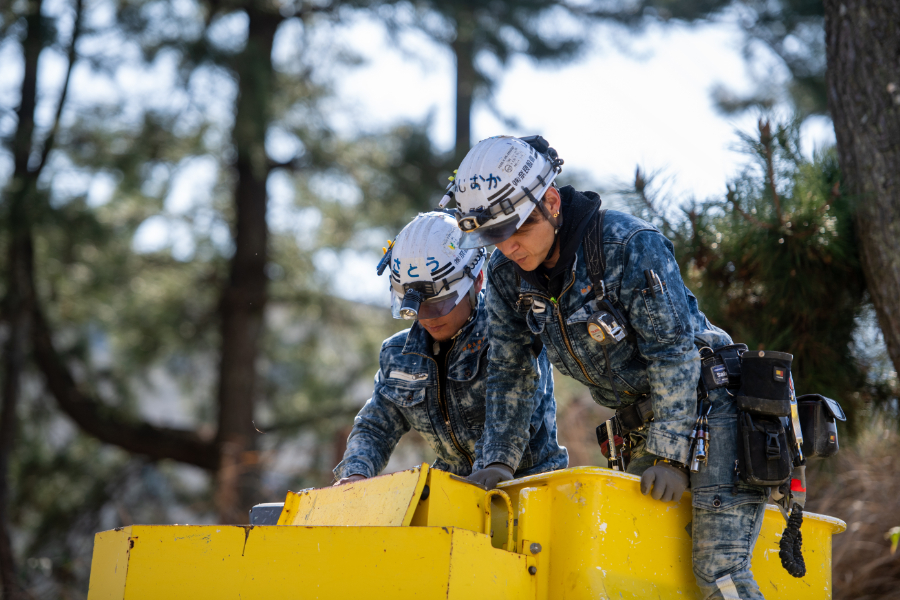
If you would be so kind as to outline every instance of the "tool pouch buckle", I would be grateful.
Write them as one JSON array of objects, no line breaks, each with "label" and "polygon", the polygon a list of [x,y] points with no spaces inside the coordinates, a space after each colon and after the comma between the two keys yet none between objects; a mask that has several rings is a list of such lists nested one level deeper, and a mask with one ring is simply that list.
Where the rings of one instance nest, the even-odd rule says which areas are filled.
[{"label": "tool pouch buckle", "polygon": [[778,486],[790,477],[792,470],[791,456],[785,429],[781,419],[777,417],[755,415],[742,411],[739,415],[740,446],[738,454],[738,465],[740,477],[745,483],[762,486]]}]

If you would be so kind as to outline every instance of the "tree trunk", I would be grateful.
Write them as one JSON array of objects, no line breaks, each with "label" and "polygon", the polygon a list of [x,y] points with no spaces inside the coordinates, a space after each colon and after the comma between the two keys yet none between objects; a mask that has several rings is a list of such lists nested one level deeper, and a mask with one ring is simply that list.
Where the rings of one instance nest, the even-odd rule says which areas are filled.
[{"label": "tree trunk", "polygon": [[847,189],[857,200],[857,226],[863,270],[889,354],[896,370],[900,372],[900,271],[900,252],[897,247],[900,236],[900,3],[895,0],[825,0],[825,30],[828,67],[826,79],[829,106],[834,123],[840,164]]},{"label": "tree trunk", "polygon": [[28,335],[31,298],[29,276],[32,259],[32,250],[27,200],[34,187],[35,179],[29,176],[28,161],[33,148],[34,114],[36,105],[38,61],[43,44],[43,30],[41,22],[41,0],[31,0],[26,19],[26,37],[23,43],[24,69],[19,106],[17,110],[18,123],[13,146],[14,172],[6,194],[7,215],[5,224],[9,233],[7,287],[4,309],[8,331],[4,349],[2,398],[0,403],[0,590],[3,598],[12,600],[22,596],[8,527],[9,465],[17,428],[17,406],[21,390],[21,380],[24,368]]},{"label": "tree trunk", "polygon": [[217,439],[220,453],[220,464],[217,476],[217,506],[221,523],[247,523],[249,507],[263,499],[259,497],[259,468],[256,457],[256,432],[253,424],[255,397],[258,392],[256,364],[267,296],[267,278],[265,273],[268,231],[266,222],[268,161],[265,149],[265,138],[271,115],[270,102],[274,86],[271,54],[274,37],[281,18],[277,12],[269,12],[254,3],[248,3],[249,30],[246,48],[238,59],[239,88],[233,139],[238,154],[234,166],[237,179],[235,194],[236,221],[234,254],[231,260],[229,279],[223,292],[220,309],[222,345],[219,373],[218,402],[219,409]]},{"label": "tree trunk", "polygon": [[477,75],[474,63],[475,56],[474,39],[475,27],[474,18],[470,10],[464,8],[458,13],[456,38],[451,44],[456,60],[456,130],[455,151],[456,165],[463,159],[471,146],[471,117],[474,93],[477,81]]}]

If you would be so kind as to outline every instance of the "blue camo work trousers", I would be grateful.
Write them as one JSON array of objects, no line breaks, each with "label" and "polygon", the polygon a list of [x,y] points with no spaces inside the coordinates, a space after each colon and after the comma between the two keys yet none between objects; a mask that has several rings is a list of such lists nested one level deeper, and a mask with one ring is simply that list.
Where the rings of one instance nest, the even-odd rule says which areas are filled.
[{"label": "blue camo work trousers", "polygon": [[[710,441],[707,464],[701,466],[700,472],[691,474],[693,571],[704,600],[765,600],[750,570],[753,550],[761,528],[769,488],[749,485],[739,482],[735,487],[735,463],[737,456],[739,435],[736,404],[725,389],[718,389],[709,394],[713,405],[708,417]],[[628,473],[639,475],[653,464],[657,457],[647,452],[643,444],[639,442],[632,450]]]}]

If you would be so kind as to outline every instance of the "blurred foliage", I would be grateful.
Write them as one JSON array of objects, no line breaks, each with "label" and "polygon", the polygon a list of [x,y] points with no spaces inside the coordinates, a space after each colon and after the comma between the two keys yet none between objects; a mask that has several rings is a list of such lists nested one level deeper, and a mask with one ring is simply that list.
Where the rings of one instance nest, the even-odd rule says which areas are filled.
[{"label": "blurred foliage", "polygon": [[[234,132],[239,60],[247,37],[246,5],[211,1],[111,0],[88,3],[76,59],[80,85],[69,95],[53,149],[29,208],[34,229],[38,292],[51,322],[58,325],[54,341],[82,387],[94,391],[105,405],[134,419],[188,428],[212,438],[216,423],[215,384],[220,344],[219,301],[234,248]],[[339,297],[354,286],[352,263],[376,264],[382,245],[418,212],[435,206],[451,171],[452,158],[434,147],[427,133],[429,122],[408,122],[350,138],[333,128],[331,73],[356,62],[333,33],[349,11],[369,7],[395,27],[418,27],[442,44],[456,44],[463,19],[472,38],[475,98],[489,102],[495,76],[516,52],[547,60],[568,59],[584,44],[583,31],[561,27],[571,15],[609,19],[634,26],[652,19],[713,19],[728,2],[671,0],[570,6],[554,2],[283,3],[278,35],[287,51],[276,53],[274,90],[266,119],[266,144],[256,158],[268,174],[269,208],[268,307],[258,369],[260,381],[256,416],[264,486],[259,500],[280,499],[285,489],[327,484],[352,416],[370,392],[381,340],[402,327],[383,307]],[[792,350],[800,391],[815,389],[861,408],[897,395],[891,382],[869,376],[852,343],[866,306],[851,227],[851,200],[841,193],[831,152],[806,162],[797,151],[795,124],[746,142],[754,164],[733,184],[728,199],[695,204],[682,215],[659,210],[639,175],[634,206],[674,238],[687,281],[711,319],[750,345]],[[57,409],[38,372],[28,368],[18,415],[17,440],[10,467],[11,522],[22,580],[34,598],[84,597],[94,532],[136,522],[210,522],[215,515],[207,471],[133,456],[82,434]],[[746,30],[786,57],[800,29],[815,64],[816,5],[792,2],[742,3]],[[44,58],[64,59],[72,27],[72,5],[46,2]],[[23,1],[0,5],[0,45],[17,46],[23,42]],[[0,92],[0,160],[7,164],[16,124],[14,89]],[[45,140],[59,92],[56,84],[39,86],[38,137]],[[566,422],[577,425],[591,410],[570,386],[561,385],[564,402],[578,408]],[[580,461],[593,462],[598,455],[589,433],[580,443]],[[6,253],[0,253],[0,294],[6,294]],[[0,223],[0,248],[8,246],[9,222]],[[500,68],[483,70],[478,56],[494,59]]]},{"label": "blurred foliage", "polygon": [[412,29],[425,33],[431,40],[448,48],[454,54],[456,75],[456,133],[454,157],[457,164],[472,145],[470,124],[474,107],[479,104],[487,108],[510,128],[520,128],[519,122],[514,117],[504,113],[493,100],[493,93],[500,75],[514,55],[524,55],[535,61],[553,64],[573,60],[591,38],[586,21],[578,19],[584,14],[563,0],[493,0],[489,3],[470,0],[407,0],[402,2],[378,1],[369,4],[377,9],[374,13],[383,20],[393,34]]},{"label": "blurred foliage", "polygon": [[[75,65],[85,79],[70,93],[50,159],[29,202],[34,237],[37,290],[50,322],[59,325],[53,340],[80,387],[99,397],[106,408],[157,424],[182,427],[212,438],[216,421],[215,388],[220,348],[219,301],[234,248],[234,148],[231,142],[236,83],[232,69],[241,49],[242,12],[239,5],[151,1],[89,3]],[[328,74],[346,58],[338,44],[323,47],[317,35],[333,26],[335,15],[324,10],[286,18],[280,28],[293,53],[276,64],[277,92],[271,100],[271,155],[262,157],[270,171],[269,256],[269,308],[262,342],[256,426],[260,433],[259,463],[275,475],[265,478],[259,501],[282,498],[286,488],[328,484],[338,435],[370,391],[381,341],[399,328],[384,309],[335,298],[335,290],[348,288],[343,270],[324,267],[323,251],[348,260],[377,260],[379,247],[418,211],[433,206],[449,173],[425,132],[428,123],[407,123],[357,139],[344,139],[332,131],[322,105],[329,99]],[[57,409],[38,371],[26,370],[9,481],[11,529],[22,583],[35,598],[84,597],[93,533],[134,522],[210,522],[214,517],[209,474],[199,469],[135,458],[81,434]],[[58,58],[71,33],[71,6],[60,3],[45,6],[46,48],[41,58]],[[23,2],[2,9],[2,44],[21,44]],[[16,122],[9,104],[0,113],[1,160],[8,160]],[[39,105],[52,105],[58,98],[56,88],[39,86]],[[6,253],[0,253],[0,292],[6,293]],[[53,125],[38,111],[38,139]],[[9,221],[2,221],[0,244],[8,246]],[[16,99],[14,88],[3,92],[3,102]],[[146,94],[146,79],[154,80],[155,94]]]},{"label": "blurred foliage", "polygon": [[897,583],[900,578],[900,561],[891,549],[890,535],[885,534],[896,522],[900,509],[900,496],[897,492],[897,483],[900,479],[900,435],[894,423],[875,417],[851,444],[842,438],[840,454],[826,460],[814,459],[807,469],[808,500],[805,511],[835,516],[847,524],[847,530],[834,537],[832,542],[833,600],[893,599],[897,597]]},{"label": "blurred foliage", "polygon": [[869,350],[858,345],[876,325],[871,318],[854,229],[854,199],[842,192],[834,148],[819,151],[810,161],[799,152],[799,121],[775,125],[761,118],[756,136],[742,135],[742,141],[750,162],[741,175],[730,183],[725,198],[689,203],[677,211],[668,210],[663,200],[652,198],[653,184],[638,170],[634,189],[627,196],[632,210],[655,223],[673,240],[686,283],[711,321],[729,332],[735,341],[746,343],[752,349],[784,350],[794,355],[792,369],[798,393],[818,393],[838,399],[851,417],[851,429],[866,421],[871,408],[895,406],[898,391],[896,379],[878,372]]}]

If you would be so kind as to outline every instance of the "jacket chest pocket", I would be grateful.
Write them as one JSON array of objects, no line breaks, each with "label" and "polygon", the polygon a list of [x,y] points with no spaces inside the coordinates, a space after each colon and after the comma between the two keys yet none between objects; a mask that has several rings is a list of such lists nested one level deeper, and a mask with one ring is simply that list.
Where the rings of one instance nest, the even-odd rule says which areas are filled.
[{"label": "jacket chest pocket", "polygon": [[434,430],[426,400],[427,396],[427,381],[413,385],[388,379],[387,385],[382,386],[379,392],[386,401],[395,405],[407,421],[412,429],[416,430],[432,443],[435,437]]},{"label": "jacket chest pocket", "polygon": [[[594,301],[590,301],[572,314],[566,321],[568,331],[573,341],[573,346],[579,348],[597,371],[604,376],[613,375],[617,391],[625,396],[638,396],[649,392],[649,384],[646,373],[647,364],[639,356],[636,345],[627,337],[617,342],[603,346],[590,336],[587,325],[592,315],[604,309]],[[627,325],[624,321],[618,324],[627,331]],[[622,309],[616,307],[620,314]],[[621,319],[616,317],[617,322]],[[605,385],[605,381],[600,384]]]},{"label": "jacket chest pocket", "polygon": [[665,282],[661,284],[641,291],[644,304],[657,341],[661,343],[674,343],[683,332],[683,327],[670,297],[668,287]]},{"label": "jacket chest pocket", "polygon": [[451,396],[465,424],[468,429],[481,431],[484,429],[485,415],[486,377],[484,372],[486,361],[487,344],[481,351],[473,353],[462,360],[457,361],[450,369],[448,373],[448,385],[452,388]]},{"label": "jacket chest pocket", "polygon": [[396,381],[389,379],[380,391],[383,396],[399,407],[404,408],[412,407],[422,403],[426,397],[426,382],[422,381],[421,383]]}]

